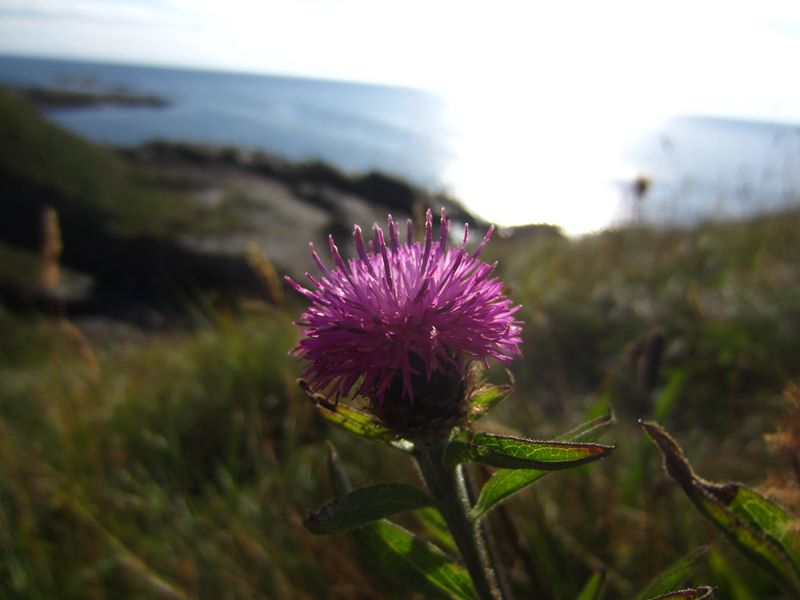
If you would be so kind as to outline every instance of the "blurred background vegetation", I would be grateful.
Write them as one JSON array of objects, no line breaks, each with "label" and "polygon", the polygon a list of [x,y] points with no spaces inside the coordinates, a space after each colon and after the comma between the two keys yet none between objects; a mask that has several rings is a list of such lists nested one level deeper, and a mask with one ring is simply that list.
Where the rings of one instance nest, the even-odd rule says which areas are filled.
[{"label": "blurred background vegetation", "polygon": [[[369,566],[349,537],[315,538],[301,526],[306,511],[334,495],[327,477],[325,442],[333,440],[355,484],[418,479],[410,462],[334,430],[319,419],[296,385],[299,365],[287,354],[299,334],[292,322],[304,307],[302,299],[284,292],[269,257],[253,260],[239,289],[208,274],[218,269],[163,245],[220,215],[193,212],[182,194],[122,156],[79,139],[42,121],[34,110],[10,95],[0,97],[0,179],[4,187],[0,209],[0,518],[0,594],[10,598],[409,598]],[[757,600],[781,597],[779,589],[708,524],[662,470],[660,456],[636,423],[639,418],[656,418],[676,436],[699,473],[715,481],[738,480],[770,493],[791,508],[799,506],[797,456],[800,440],[791,387],[800,375],[800,211],[791,209],[742,221],[711,222],[684,228],[654,228],[633,224],[573,239],[550,227],[521,228],[494,239],[487,249],[515,301],[523,305],[524,355],[510,367],[517,385],[513,396],[488,417],[488,429],[548,439],[612,408],[618,421],[606,439],[617,441],[617,452],[609,460],[549,477],[515,497],[489,516],[518,598],[574,598],[593,571],[606,570],[609,598],[629,598],[669,564],[699,546],[711,545],[710,554],[690,583],[715,585],[720,599]],[[87,276],[101,293],[86,299]],[[498,368],[489,375],[500,383],[508,376]],[[140,301],[120,309],[123,297]],[[403,524],[423,531],[411,516]]]}]

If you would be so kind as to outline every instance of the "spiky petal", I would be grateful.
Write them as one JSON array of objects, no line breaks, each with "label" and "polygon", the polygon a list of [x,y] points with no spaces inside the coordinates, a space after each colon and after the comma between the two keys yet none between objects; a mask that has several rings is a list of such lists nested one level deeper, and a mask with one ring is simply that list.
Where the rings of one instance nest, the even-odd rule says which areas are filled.
[{"label": "spiky petal", "polygon": [[413,403],[422,386],[440,373],[463,375],[470,360],[510,360],[519,352],[521,324],[514,316],[518,309],[502,291],[502,283],[493,274],[495,266],[483,262],[478,257],[492,234],[490,230],[475,252],[466,252],[467,233],[465,228],[464,243],[458,247],[448,247],[448,220],[442,210],[439,239],[434,239],[431,210],[426,214],[425,239],[421,242],[413,242],[409,223],[406,244],[399,244],[397,226],[390,216],[388,220],[388,246],[382,229],[375,225],[373,245],[365,246],[361,229],[356,225],[354,235],[358,258],[344,261],[331,237],[330,244],[334,268],[326,267],[312,248],[312,257],[321,273],[321,279],[310,278],[313,288],[308,290],[287,277],[289,284],[310,300],[312,304],[297,323],[303,327],[302,338],[293,352],[307,361],[304,375],[312,390],[333,398],[358,393],[380,406],[387,400],[387,391],[393,402]]}]

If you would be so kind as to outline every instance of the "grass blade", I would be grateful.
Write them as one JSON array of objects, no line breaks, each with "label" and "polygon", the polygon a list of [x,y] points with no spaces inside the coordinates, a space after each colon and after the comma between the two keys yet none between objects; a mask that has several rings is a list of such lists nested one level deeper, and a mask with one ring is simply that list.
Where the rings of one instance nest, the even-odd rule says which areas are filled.
[{"label": "grass blade", "polygon": [[582,424],[557,438],[559,441],[578,442],[593,442],[600,438],[617,420],[613,412],[608,413],[593,419]]},{"label": "grass blade", "polygon": [[652,580],[648,584],[644,590],[636,596],[636,600],[645,600],[661,594],[666,593],[685,583],[709,554],[710,548],[706,546],[695,549],[666,568]]},{"label": "grass blade", "polygon": [[605,588],[605,581],[606,577],[604,571],[599,571],[593,574],[575,600],[599,600],[601,597]]},{"label": "grass blade", "polygon": [[714,588],[706,586],[701,586],[701,587],[674,591],[649,599],[651,600],[707,600],[713,597]]}]

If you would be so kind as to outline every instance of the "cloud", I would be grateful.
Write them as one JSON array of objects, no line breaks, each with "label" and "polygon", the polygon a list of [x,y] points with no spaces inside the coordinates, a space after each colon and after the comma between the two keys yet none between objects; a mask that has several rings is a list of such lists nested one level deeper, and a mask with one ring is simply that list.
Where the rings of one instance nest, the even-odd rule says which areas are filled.
[{"label": "cloud", "polygon": [[182,26],[193,21],[193,13],[177,3],[163,0],[77,0],[73,1],[57,0],[5,0],[0,3],[0,15],[6,19],[12,18],[34,22],[60,23],[64,27],[70,27],[77,23],[94,23],[100,26],[111,23],[131,27],[147,27],[160,26],[169,27]]}]

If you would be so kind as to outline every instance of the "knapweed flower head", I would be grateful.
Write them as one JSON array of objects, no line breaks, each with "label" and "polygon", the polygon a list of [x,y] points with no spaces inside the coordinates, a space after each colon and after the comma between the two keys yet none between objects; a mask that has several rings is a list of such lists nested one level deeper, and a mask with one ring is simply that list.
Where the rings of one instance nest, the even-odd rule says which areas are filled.
[{"label": "knapweed flower head", "polygon": [[334,268],[326,267],[311,244],[311,255],[322,277],[307,275],[313,287],[308,290],[287,277],[289,284],[312,302],[297,324],[303,327],[302,338],[293,352],[307,361],[303,375],[311,392],[320,393],[335,402],[354,393],[367,397],[375,414],[393,428],[426,428],[441,423],[451,426],[465,415],[464,397],[468,367],[472,360],[510,360],[518,353],[522,325],[514,316],[518,309],[503,292],[501,281],[492,275],[496,267],[478,259],[493,231],[492,227],[474,252],[467,251],[468,227],[464,228],[463,243],[455,247],[448,245],[449,222],[443,209],[438,240],[434,240],[431,211],[427,210],[424,242],[413,242],[413,224],[408,220],[405,242],[400,241],[396,223],[388,217],[388,242],[378,224],[373,227],[374,239],[366,247],[360,227],[355,226],[353,234],[358,258],[344,261],[331,235],[329,241]]}]

